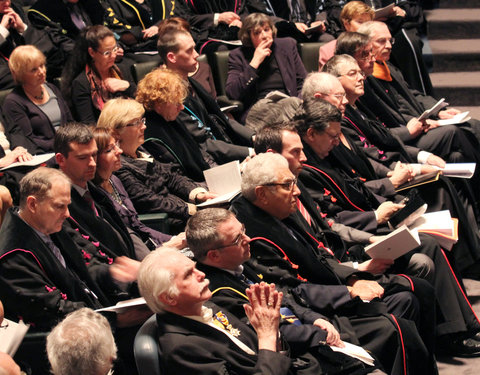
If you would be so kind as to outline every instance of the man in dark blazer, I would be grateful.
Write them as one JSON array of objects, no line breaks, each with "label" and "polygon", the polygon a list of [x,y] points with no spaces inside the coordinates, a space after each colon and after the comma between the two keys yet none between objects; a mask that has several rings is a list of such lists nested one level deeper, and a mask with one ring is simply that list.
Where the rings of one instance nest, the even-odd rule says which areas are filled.
[{"label": "man in dark blazer", "polygon": [[241,160],[253,153],[252,144],[253,131],[245,127],[239,123],[223,114],[214,98],[205,91],[200,84],[188,76],[196,71],[198,54],[195,50],[195,44],[190,34],[186,31],[169,28],[159,35],[157,47],[160,56],[168,68],[180,74],[184,80],[188,82],[190,92],[184,102],[185,107],[180,113],[177,119],[185,125],[197,142],[205,146],[207,150],[219,165],[234,160]]},{"label": "man in dark blazer", "polygon": [[72,311],[82,307],[100,308],[112,305],[126,295],[116,286],[116,281],[126,282],[135,280],[138,266],[123,258],[113,262],[94,245],[79,234],[68,234],[63,224],[69,213],[68,207],[70,200],[70,181],[63,173],[55,169],[41,167],[26,175],[21,183],[21,194],[20,207],[9,211],[0,231],[0,270],[0,289],[7,317],[15,319],[22,317],[26,322],[33,323],[36,330],[49,329],[62,317]]},{"label": "man in dark blazer", "polygon": [[246,325],[232,315],[207,302],[212,297],[204,273],[195,268],[195,263],[175,250],[161,248],[152,252],[143,260],[139,273],[139,288],[148,305],[157,315],[161,365],[166,374],[186,373],[191,374],[268,374],[285,375],[290,373],[291,359],[286,355],[280,353],[278,349],[278,333],[279,311],[282,298],[282,294],[274,290],[274,286],[263,283],[251,287],[247,292],[251,303],[244,308],[250,320],[251,326]]},{"label": "man in dark blazer", "polygon": [[[54,147],[56,160],[61,170],[72,180],[71,201],[69,206],[70,216],[68,220],[73,228],[78,228],[84,235],[91,236],[94,241],[98,241],[109,249],[109,255],[113,257],[125,255],[132,259],[136,259],[134,245],[126,227],[108,198],[103,195],[90,181],[95,175],[96,168],[97,148],[93,135],[86,125],[75,123],[70,123],[58,130],[55,136]],[[103,203],[102,207],[97,203]]]}]

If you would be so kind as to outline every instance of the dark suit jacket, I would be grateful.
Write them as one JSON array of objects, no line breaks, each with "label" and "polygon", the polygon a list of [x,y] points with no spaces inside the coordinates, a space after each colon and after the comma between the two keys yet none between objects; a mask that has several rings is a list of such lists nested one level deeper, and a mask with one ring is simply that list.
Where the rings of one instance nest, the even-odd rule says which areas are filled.
[{"label": "dark suit jacket", "polygon": [[[262,64],[258,70],[249,65],[255,50],[253,47],[240,47],[231,51],[229,55],[228,68],[228,76],[225,89],[228,96],[233,99],[240,100],[244,103],[244,113],[246,114],[252,105],[259,100],[257,84],[260,80],[266,78],[260,76]],[[303,82],[307,74],[297,50],[297,44],[293,38],[275,38],[272,46],[273,56],[276,59],[283,83],[283,87],[277,89],[285,90],[289,96],[300,97]]]},{"label": "dark suit jacket", "polygon": [[70,312],[82,307],[98,308],[110,305],[116,301],[107,297],[105,291],[113,290],[114,287],[108,272],[108,260],[106,256],[102,256],[95,250],[95,246],[84,239],[78,233],[72,237],[63,229],[50,237],[60,250],[65,260],[67,268],[63,267],[48,247],[33,229],[20,218],[14,209],[9,209],[0,231],[0,290],[7,317],[17,319],[21,317],[27,322],[31,322],[39,329],[49,329],[61,318]]},{"label": "dark suit jacket", "polygon": [[[196,374],[200,375],[231,374],[279,375],[288,374],[291,361],[287,356],[267,350],[258,350],[257,336],[252,329],[230,314],[226,314],[233,327],[240,329],[241,335],[237,338],[258,354],[252,355],[248,354],[239,347],[223,333],[203,323],[175,314],[166,312],[157,315],[157,319],[161,357],[167,375],[180,374]],[[219,311],[218,306],[210,305],[215,312]]]},{"label": "dark suit jacket", "polygon": [[98,241],[109,250],[109,255],[113,257],[124,255],[136,260],[135,253],[132,241],[124,224],[107,196],[96,188],[93,184],[89,183],[88,186],[93,198],[95,202],[102,200],[102,206],[95,204],[97,215],[88,204],[80,195],[75,188],[71,188],[71,204],[69,205],[70,217],[68,220],[73,228],[78,227],[81,232],[90,235],[94,241]]},{"label": "dark suit jacket", "polygon": [[[5,115],[9,117],[12,122],[20,127],[26,137],[39,147],[43,153],[53,152],[53,141],[55,134],[55,130],[50,120],[46,114],[26,96],[21,86],[17,86],[6,98],[3,106]],[[58,104],[61,114],[61,126],[68,122],[73,121],[70,111],[58,88],[50,83],[45,83],[53,92],[57,98]]]},{"label": "dark suit jacket", "polygon": [[250,129],[227,117],[221,110],[214,98],[194,79],[189,78],[189,82],[195,95],[190,94],[186,99],[184,103],[185,108],[178,116],[178,121],[182,122],[193,137],[200,144],[205,144],[207,152],[212,155],[215,160],[219,165],[234,160],[242,160],[249,155],[249,151],[247,147],[253,147],[252,135],[255,133]]},{"label": "dark suit jacket", "polygon": [[336,221],[355,228],[373,233],[377,231],[377,223],[373,209],[377,207],[379,203],[378,199],[385,200],[385,199],[374,195],[364,187],[360,180],[352,180],[352,184],[348,183],[340,178],[341,177],[327,161],[321,160],[307,144],[303,144],[307,160],[300,174],[300,178],[310,194],[320,206],[322,211],[335,218]]}]

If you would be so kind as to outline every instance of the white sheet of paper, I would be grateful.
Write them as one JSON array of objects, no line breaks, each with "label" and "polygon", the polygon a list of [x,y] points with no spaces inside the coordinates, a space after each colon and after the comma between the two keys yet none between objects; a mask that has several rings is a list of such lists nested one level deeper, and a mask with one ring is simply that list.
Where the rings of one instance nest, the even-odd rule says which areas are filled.
[{"label": "white sheet of paper", "polygon": [[437,120],[438,124],[441,126],[460,124],[470,120],[471,118],[469,115],[469,111],[465,111],[454,116],[450,119],[443,119]]},{"label": "white sheet of paper", "polygon": [[8,354],[13,357],[21,343],[30,326],[31,325],[25,324],[21,319],[18,323],[4,318],[2,324],[5,328],[0,328],[0,351]]},{"label": "white sheet of paper", "polygon": [[333,351],[340,352],[349,356],[357,359],[367,364],[367,365],[374,366],[374,359],[366,350],[361,347],[344,341],[345,347],[343,348],[333,346],[329,346]]},{"label": "white sheet of paper", "polygon": [[443,169],[436,167],[435,168],[442,170],[444,176],[450,177],[467,178],[471,178],[475,172],[476,167],[476,163],[446,163],[446,165]]},{"label": "white sheet of paper", "polygon": [[46,153],[48,154],[34,155],[32,159],[32,160],[24,162],[16,162],[6,167],[0,169],[0,171],[2,170],[6,170],[12,168],[20,166],[36,166],[46,162],[47,161],[53,157],[54,157],[55,153]]},{"label": "white sheet of paper", "polygon": [[234,161],[203,171],[204,175],[209,191],[220,195],[230,193],[239,190],[241,186],[241,180],[240,165],[238,160]]},{"label": "white sheet of paper", "polygon": [[381,18],[385,18],[389,16],[395,6],[395,2],[394,2],[385,7],[377,9],[375,9],[375,13],[374,18],[376,20]]},{"label": "white sheet of paper", "polygon": [[138,297],[140,298],[136,298],[128,300],[118,302],[116,305],[107,307],[95,310],[95,311],[100,312],[102,311],[119,312],[128,308],[133,307],[146,305],[146,300],[142,297]]}]

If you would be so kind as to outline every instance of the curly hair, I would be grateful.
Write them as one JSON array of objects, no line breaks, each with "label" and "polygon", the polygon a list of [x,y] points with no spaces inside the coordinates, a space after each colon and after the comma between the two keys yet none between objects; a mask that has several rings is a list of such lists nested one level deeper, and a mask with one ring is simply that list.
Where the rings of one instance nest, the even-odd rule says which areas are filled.
[{"label": "curly hair", "polygon": [[178,73],[166,68],[158,68],[145,76],[138,84],[136,98],[138,102],[142,103],[147,110],[153,110],[156,103],[182,103],[188,94],[188,89],[187,84]]}]

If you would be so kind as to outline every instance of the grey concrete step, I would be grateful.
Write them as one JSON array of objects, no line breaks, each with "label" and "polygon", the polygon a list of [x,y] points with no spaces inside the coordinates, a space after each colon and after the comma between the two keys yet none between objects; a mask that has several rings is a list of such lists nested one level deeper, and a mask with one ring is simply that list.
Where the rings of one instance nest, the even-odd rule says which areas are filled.
[{"label": "grey concrete step", "polygon": [[428,28],[428,37],[430,40],[441,39],[475,39],[480,38],[480,9],[436,9],[427,12]]},{"label": "grey concrete step", "polygon": [[430,75],[435,92],[435,96],[438,98],[445,97],[450,104],[454,106],[477,106],[480,102],[480,72],[447,72],[443,73],[433,73]]},{"label": "grey concrete step", "polygon": [[480,39],[450,39],[446,40],[428,40],[433,58],[433,72],[466,71],[473,71],[480,70]]}]

